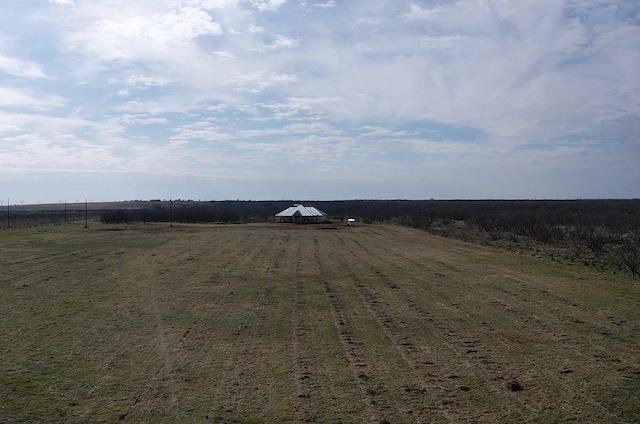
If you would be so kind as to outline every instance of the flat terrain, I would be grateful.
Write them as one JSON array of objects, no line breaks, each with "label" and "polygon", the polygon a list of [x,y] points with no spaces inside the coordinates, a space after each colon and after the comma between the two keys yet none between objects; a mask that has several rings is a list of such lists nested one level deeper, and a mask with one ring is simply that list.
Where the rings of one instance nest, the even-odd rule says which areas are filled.
[{"label": "flat terrain", "polygon": [[335,229],[289,226],[181,226],[170,228],[166,225],[98,226],[71,225],[0,232],[0,422],[143,422],[275,423],[298,422],[408,423],[433,422],[544,423],[572,421],[582,423],[640,422],[640,289],[637,280],[593,270],[585,266],[529,257],[441,238],[407,228],[377,225]]}]

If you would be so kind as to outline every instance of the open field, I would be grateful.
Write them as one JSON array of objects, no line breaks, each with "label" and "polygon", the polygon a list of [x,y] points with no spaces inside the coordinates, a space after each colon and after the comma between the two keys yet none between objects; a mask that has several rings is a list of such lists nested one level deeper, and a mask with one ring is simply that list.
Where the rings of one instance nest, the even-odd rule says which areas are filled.
[{"label": "open field", "polygon": [[149,225],[122,226],[93,224],[87,229],[78,224],[0,232],[0,422],[209,422],[213,423],[340,422],[417,423],[421,422],[630,423],[640,422],[640,284],[635,280],[571,263],[530,257],[428,235],[422,231],[397,226],[374,225],[337,229],[269,225],[185,226]]}]

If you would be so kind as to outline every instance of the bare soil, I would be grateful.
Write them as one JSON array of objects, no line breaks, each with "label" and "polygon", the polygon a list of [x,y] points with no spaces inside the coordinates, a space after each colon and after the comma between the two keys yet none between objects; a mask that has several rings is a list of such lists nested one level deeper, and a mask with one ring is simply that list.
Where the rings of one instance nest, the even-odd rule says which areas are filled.
[{"label": "bare soil", "polygon": [[640,285],[631,278],[586,267],[437,237],[418,230],[386,225],[341,226],[257,225],[176,226],[148,225],[131,226],[73,225],[0,232],[0,422],[195,422],[228,423],[319,422],[333,423],[518,422],[636,423],[640,421]]}]

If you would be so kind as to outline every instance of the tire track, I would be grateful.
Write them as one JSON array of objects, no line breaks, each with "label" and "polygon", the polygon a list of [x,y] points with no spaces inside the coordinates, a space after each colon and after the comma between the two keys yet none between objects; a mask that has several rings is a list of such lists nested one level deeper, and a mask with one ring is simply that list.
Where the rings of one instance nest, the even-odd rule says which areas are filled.
[{"label": "tire track", "polygon": [[263,252],[272,250],[266,246],[271,246],[273,241],[277,235],[274,234],[271,238],[263,237],[254,238],[250,232],[241,237],[245,240],[238,241],[239,245],[246,246],[246,249],[242,249],[238,251],[234,251],[235,255],[228,255],[225,270],[230,272],[235,270],[247,268],[251,264],[255,264],[260,259],[261,259]]},{"label": "tire track", "polygon": [[[398,288],[397,284],[383,277],[382,272],[372,265],[377,281],[388,288],[387,301],[383,300],[384,295],[376,290],[369,279],[365,282],[361,276],[366,274],[354,271],[345,258],[348,252],[344,239],[340,238],[340,244],[345,252],[337,252],[336,259],[343,271],[348,277],[371,312],[377,319],[389,338],[393,341],[399,353],[411,370],[414,377],[420,384],[412,389],[421,392],[436,390],[435,397],[441,400],[440,405],[435,406],[436,411],[451,422],[459,422],[467,420],[481,420],[483,417],[469,417],[460,403],[465,401],[465,394],[476,388],[468,387],[462,378],[468,366],[468,354],[476,353],[477,339],[464,340],[461,347],[454,342],[462,339],[448,327],[441,325],[428,312],[420,310],[417,303],[410,299],[400,299],[394,294]],[[422,323],[430,323],[430,330],[437,334],[454,356],[453,364],[437,362],[425,355],[417,342],[416,334],[425,334],[427,327],[422,331],[415,327],[416,323],[411,326],[406,320],[399,320],[387,311],[392,310],[399,311],[398,307],[411,310]],[[494,389],[496,396],[500,396],[500,392]],[[441,358],[451,355],[436,355]]]},{"label": "tire track", "polygon": [[[333,319],[339,334],[347,360],[354,376],[360,388],[371,422],[388,423],[393,421],[394,417],[403,416],[403,421],[408,420],[413,421],[423,414],[423,409],[425,390],[411,378],[412,382],[406,382],[402,388],[402,393],[393,393],[393,397],[388,395],[391,389],[381,376],[374,360],[362,351],[365,341],[358,339],[354,330],[355,324],[347,312],[352,306],[345,304],[337,286],[330,282],[331,278],[323,271],[323,264],[319,256],[318,238],[313,236],[313,255],[318,273],[321,279],[325,294],[330,303]],[[384,325],[368,304],[364,302],[365,307],[369,314],[380,324],[380,328],[385,329]],[[391,402],[389,398],[396,399],[402,397],[402,411],[397,410],[397,405]],[[396,353],[400,354],[402,362],[411,376],[411,370],[401,352],[396,349]],[[384,335],[393,346],[395,342],[386,331]],[[351,280],[348,289],[353,289]]]},{"label": "tire track", "polygon": [[[445,340],[458,357],[458,368],[467,365],[481,372],[495,396],[505,396],[510,378],[516,377],[523,364],[527,363],[527,357],[518,344],[507,344],[502,337],[492,332],[493,328],[483,326],[488,323],[482,322],[480,326],[473,324],[474,319],[457,303],[450,304],[436,292],[429,292],[442,300],[436,304],[448,311],[451,318],[447,319],[439,312],[437,321],[429,310],[414,300],[414,295],[398,290],[398,285],[393,281],[374,264],[384,263],[397,271],[403,268],[387,262],[380,254],[376,255],[361,242],[353,241],[370,258],[376,258],[367,262],[368,269],[373,269],[377,279],[391,295],[411,310]],[[545,338],[550,336],[557,341],[566,342],[562,335],[558,338],[556,328],[531,312],[513,309],[509,311],[520,319],[524,325],[534,323],[541,329],[541,335],[546,333]],[[544,409],[548,400],[540,399],[534,402],[531,398],[525,403],[515,396],[509,411],[509,418],[522,419],[522,415],[512,413],[523,409],[529,412],[523,416],[532,416]],[[557,371],[545,369],[543,365],[546,384],[555,380],[560,392],[567,383],[557,379]],[[593,405],[594,409],[607,414],[592,396],[583,393],[577,394],[585,403]],[[366,293],[366,285],[364,296],[372,305],[376,305],[375,293]],[[339,252],[338,256],[344,257],[349,250],[342,237],[341,246],[345,253]],[[403,257],[403,259],[423,268],[429,268],[428,265],[414,262],[411,258]],[[462,323],[471,324],[471,330],[459,331]],[[352,278],[357,279],[361,273],[353,273]],[[509,293],[517,303],[517,294]],[[505,366],[505,358],[510,358],[509,365]],[[363,257],[359,255],[359,262],[364,262]],[[481,298],[487,302],[485,295],[480,294]],[[584,356],[573,348],[572,352]],[[457,326],[452,320],[461,321]],[[437,277],[445,277],[434,272]],[[486,341],[487,335],[492,342]],[[455,318],[457,313],[462,318]],[[384,314],[384,308],[379,315]],[[499,361],[493,359],[494,355]],[[459,270],[451,269],[459,273]]]},{"label": "tire track", "polygon": [[[540,329],[535,332],[541,339],[537,342],[558,342],[570,347],[573,354],[586,359],[593,358],[593,341],[585,342],[570,336],[562,329],[569,325],[581,325],[584,333],[589,326],[589,334],[598,339],[598,345],[605,346],[609,338],[619,337],[621,342],[628,342],[633,332],[633,324],[623,327],[614,318],[611,325],[603,325],[590,318],[594,312],[587,305],[583,305],[568,297],[565,289],[564,294],[552,292],[539,278],[533,279],[529,274],[502,266],[482,264],[483,275],[496,282],[490,284],[488,279],[482,280],[485,290],[479,291],[469,284],[463,276],[472,274],[475,269],[472,265],[459,261],[457,269],[439,261],[438,265],[448,268],[446,275],[425,261],[421,262],[402,254],[396,249],[390,249],[386,244],[375,243],[408,263],[414,268],[418,267],[432,271],[437,276],[452,284],[465,286],[465,290],[474,291],[478,300],[485,304],[494,306],[500,316],[506,312],[511,317],[510,321],[519,323],[520,328],[530,328],[533,324]],[[487,325],[479,328],[495,338],[502,345],[521,351],[521,345],[513,342],[513,337],[507,334],[500,334]],[[365,243],[354,242],[370,256],[376,256],[376,252],[367,248]],[[458,305],[453,305],[461,314],[466,312]],[[453,281],[451,273],[461,276]],[[633,365],[628,360],[624,362],[628,367]],[[473,323],[473,318],[467,313],[468,320]],[[383,256],[378,252],[377,257],[383,260]],[[503,280],[506,284],[496,285]],[[379,237],[372,237],[374,241]]]},{"label": "tire track", "polygon": [[303,318],[303,313],[306,281],[303,281],[301,269],[302,266],[300,253],[301,249],[300,243],[297,243],[293,257],[293,276],[295,283],[295,288],[294,301],[292,313],[292,350],[295,392],[294,409],[294,417],[296,422],[315,422],[314,418],[309,400],[310,392],[312,388],[312,381],[314,377],[310,372],[311,364],[309,359],[303,353],[303,346],[307,345],[307,335],[309,330],[308,326]]},{"label": "tire track", "polygon": [[[575,302],[567,293],[562,294],[553,292],[544,286],[540,286],[540,278],[532,279],[530,275],[503,266],[489,265],[483,265],[483,271],[484,275],[499,276],[512,284],[495,287],[491,286],[487,287],[498,292],[502,295],[508,295],[516,304],[525,305],[533,299],[544,297],[544,301],[538,300],[534,305],[543,308],[536,308],[536,313],[527,312],[521,308],[511,311],[529,326],[533,321],[542,326],[541,333],[550,334],[556,332],[552,325],[546,325],[540,317],[541,310],[547,309],[551,303],[560,307],[567,308],[569,319],[587,321],[591,311],[585,306]],[[447,269],[445,273],[423,261],[419,261],[402,254],[402,250],[390,249],[386,244],[381,243],[382,239],[379,233],[369,232],[370,238],[377,241],[376,246],[381,246],[389,253],[409,263],[414,267],[418,267],[432,271],[437,276],[444,277],[453,272],[457,275],[471,274],[475,268],[467,263],[458,261],[456,268],[437,260],[438,265]],[[480,291],[481,300],[495,304],[500,304]],[[558,314],[546,314],[544,318],[548,321],[558,320]],[[376,254],[366,247],[365,243],[356,243],[370,255]],[[610,328],[593,329],[598,332],[610,330]],[[562,335],[554,334],[556,340],[562,340]],[[507,289],[515,285],[521,290]],[[466,281],[457,281],[458,285]],[[429,256],[427,251],[424,256]],[[378,253],[378,256],[386,256]]]},{"label": "tire track", "polygon": [[[463,275],[474,274],[466,264],[460,262],[460,269],[454,268],[445,263],[438,261],[437,264],[447,270],[443,272],[441,268],[433,266],[429,261],[420,261],[398,254],[402,261],[410,263],[412,269],[421,269],[430,271],[435,278],[429,279],[422,276],[417,277],[413,276],[406,277],[416,282],[420,282],[425,287],[430,287],[429,296],[438,298],[437,306],[449,311],[451,316],[463,315],[467,322],[473,329],[470,333],[477,332],[482,333],[503,348],[520,350],[519,346],[510,345],[502,338],[490,330],[487,323],[476,324],[474,318],[464,309],[460,306],[460,302],[453,303],[442,295],[438,290],[433,290],[434,286],[441,286],[445,281],[448,287],[457,287],[459,292],[463,293],[472,291],[486,304],[497,305],[499,313],[504,313],[504,304],[500,301],[496,301],[495,297],[489,297],[483,291],[479,292],[469,285]],[[450,327],[445,327],[443,322],[434,320],[431,313],[422,306],[416,303],[413,296],[404,295],[404,302],[412,308],[429,322],[439,326],[438,332],[445,340],[449,340],[452,336],[458,339],[461,338],[454,333]],[[367,248],[364,243],[355,243],[366,253],[367,257],[376,258],[375,263],[383,263],[391,267],[401,275],[407,275],[406,270],[401,266],[389,261],[382,255]],[[369,265],[374,269],[379,280],[390,289],[398,289],[398,284],[391,279],[375,265]],[[464,345],[454,349],[459,356],[468,349]],[[520,310],[513,310],[516,319],[521,318],[525,314]],[[551,328],[541,328],[540,334],[548,334]],[[503,293],[508,293],[502,286],[496,289]],[[522,325],[531,325],[530,321],[525,319]],[[347,249],[343,239],[342,244],[343,248]],[[453,272],[458,278],[450,277]],[[433,279],[442,281],[436,284]],[[489,346],[495,343],[488,343]]]}]

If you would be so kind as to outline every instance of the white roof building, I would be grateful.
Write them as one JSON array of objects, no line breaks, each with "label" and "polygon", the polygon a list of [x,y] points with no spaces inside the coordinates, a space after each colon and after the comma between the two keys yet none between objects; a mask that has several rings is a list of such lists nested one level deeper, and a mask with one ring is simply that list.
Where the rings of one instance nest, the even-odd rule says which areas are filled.
[{"label": "white roof building", "polygon": [[327,214],[314,207],[308,206],[304,206],[299,203],[276,214],[276,222],[306,223],[324,222],[328,220]]}]

